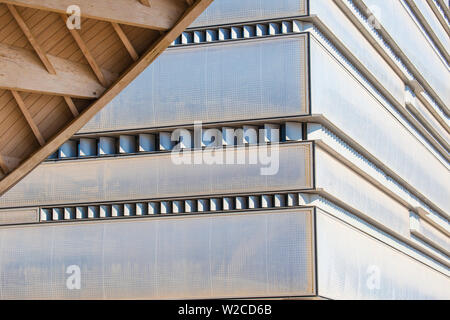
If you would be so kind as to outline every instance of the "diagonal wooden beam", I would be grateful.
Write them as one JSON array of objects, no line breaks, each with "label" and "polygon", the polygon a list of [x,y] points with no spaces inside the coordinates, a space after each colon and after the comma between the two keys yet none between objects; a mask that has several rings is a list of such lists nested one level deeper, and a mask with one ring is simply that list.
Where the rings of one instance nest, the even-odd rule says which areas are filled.
[{"label": "diagonal wooden beam", "polygon": [[65,96],[64,95],[64,99],[72,114],[75,118],[79,115],[79,112],[73,101],[71,97]]},{"label": "diagonal wooden beam", "polygon": [[40,145],[43,146],[45,145],[45,140],[36,124],[35,123],[24,102],[22,98],[18,92],[13,90],[11,92],[15,100],[26,120],[33,132]]},{"label": "diagonal wooden beam", "polygon": [[106,105],[113,100],[115,96],[127,86],[153,62],[168,47],[214,0],[197,0],[193,6],[188,9],[171,30],[159,38],[149,49],[143,57],[125,72],[104,95],[90,105],[87,109],[57,134],[43,147],[38,150],[30,157],[24,161],[12,172],[0,181],[0,195],[3,194],[17,183],[51,154],[61,145],[68,140],[86,124],[94,116]]},{"label": "diagonal wooden beam", "polygon": [[[103,73],[86,44],[79,33],[76,29],[68,29],[89,64],[102,86],[106,87],[109,85],[108,84]],[[68,18],[66,14],[62,14],[61,17],[63,20],[65,24]]]},{"label": "diagonal wooden beam", "polygon": [[168,30],[176,23],[186,9],[186,5],[183,2],[175,0],[151,0],[151,7],[143,5],[139,1],[127,0],[37,0],[2,0],[2,2],[20,6],[56,12],[66,14],[69,6],[76,5],[80,7],[82,17],[111,22],[130,25],[145,28],[157,30]]},{"label": "diagonal wooden beam", "polygon": [[[106,89],[99,82],[88,65],[77,63],[49,55],[47,56],[58,73],[54,75],[49,74],[42,66],[40,61],[32,51],[15,47],[11,47],[0,43],[0,89],[3,89],[54,95],[65,95],[78,98],[91,99],[100,97]],[[103,70],[109,82],[112,82],[119,76]]]},{"label": "diagonal wooden beam", "polygon": [[43,64],[46,68],[50,74],[56,75],[56,71],[55,69],[49,60],[45,52],[42,48],[21,16],[17,10],[13,5],[7,4],[7,6],[10,12],[23,32]]},{"label": "diagonal wooden beam", "polygon": [[133,60],[136,61],[140,58],[139,57],[138,54],[130,41],[119,24],[113,22],[112,25],[117,34],[125,47]]}]

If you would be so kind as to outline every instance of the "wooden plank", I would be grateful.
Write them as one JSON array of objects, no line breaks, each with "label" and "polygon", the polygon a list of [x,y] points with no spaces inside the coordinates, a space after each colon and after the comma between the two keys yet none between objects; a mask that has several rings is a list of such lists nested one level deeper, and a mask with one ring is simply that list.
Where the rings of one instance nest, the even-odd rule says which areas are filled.
[{"label": "wooden plank", "polygon": [[35,123],[31,115],[26,107],[24,102],[20,95],[17,91],[12,90],[11,92],[27,122],[31,128],[36,138],[37,139],[41,146],[45,145],[45,140],[36,124]]},{"label": "wooden plank", "polygon": [[[75,41],[79,47],[90,66],[92,70],[93,71],[100,82],[104,87],[108,87],[108,84],[102,71],[92,55],[89,49],[79,33],[76,29],[71,29],[73,30],[68,29]],[[61,17],[64,21],[68,18],[65,14],[62,14]]]},{"label": "wooden plank", "polygon": [[48,59],[47,55],[33,35],[31,31],[16,9],[13,5],[7,4],[7,6],[12,15],[23,32],[29,41],[31,45],[42,62],[50,74],[56,75],[56,71],[51,63]]},{"label": "wooden plank", "polygon": [[140,58],[139,57],[135,49],[122,29],[119,24],[113,22],[112,25],[117,34],[125,47],[133,60],[136,61]]},{"label": "wooden plank", "polygon": [[70,110],[74,117],[77,117],[79,114],[79,112],[73,101],[70,97],[66,96],[64,96],[64,99]]},{"label": "wooden plank", "polygon": [[190,7],[170,31],[166,33],[157,40],[140,60],[125,72],[106,93],[85,110],[79,117],[75,119],[63,129],[60,133],[56,135],[43,147],[37,151],[30,157],[20,164],[20,166],[0,181],[0,196],[12,187],[56,150],[61,145],[68,140],[86,124],[95,115],[140,74],[188,27],[214,0],[199,0],[191,7]]},{"label": "wooden plank", "polygon": [[16,121],[8,132],[7,135],[2,137],[1,150],[3,155],[3,159],[8,167],[11,171],[17,166],[12,166],[11,159],[15,157],[19,157],[22,159],[26,158],[40,147],[40,145],[37,141],[31,129],[28,125],[26,121],[18,107],[16,105],[17,112],[21,117],[20,121]]},{"label": "wooden plank", "polygon": [[18,135],[18,132],[25,126],[29,128],[13,97],[11,93],[9,92],[12,98],[12,102],[8,102],[8,109],[6,114],[2,114],[2,119],[0,123],[0,149],[3,154],[7,155],[5,146],[13,140],[14,136]]},{"label": "wooden plank", "polygon": [[160,36],[159,31],[152,30],[148,29],[144,29],[131,26],[125,26],[121,25],[122,29],[127,36],[130,41],[133,45],[137,52],[140,56],[144,54],[153,42],[157,40]]},{"label": "wooden plank", "polygon": [[151,0],[151,6],[143,6],[140,2],[133,0],[115,0],[113,1],[107,0],[10,0],[2,0],[2,2],[20,6],[56,12],[66,14],[69,6],[76,5],[80,7],[81,11],[81,16],[94,19],[131,25],[146,28],[158,30],[168,30],[174,25],[186,9],[186,6],[181,1],[159,0]]},{"label": "wooden plank", "polygon": [[0,153],[0,171],[1,171],[0,173],[6,174],[9,173],[9,169],[6,164],[5,160],[4,160],[2,155]]},{"label": "wooden plank", "polygon": [[[80,30],[80,34],[85,40],[86,45],[89,49],[91,53],[98,65],[105,69],[118,74],[122,74],[134,62],[118,36],[111,23],[100,21],[96,21],[94,26]],[[86,19],[84,26],[90,21],[95,21],[91,19]],[[148,30],[150,29],[145,29],[139,28],[142,30]]]},{"label": "wooden plank", "polygon": [[[48,55],[49,60],[55,68],[57,75],[51,75],[42,67],[40,62],[33,52],[23,49],[8,46],[0,43],[0,88],[21,91],[58,95],[64,95],[73,97],[90,99],[99,97],[106,91],[105,87],[100,84],[88,66]],[[111,83],[118,76],[104,71],[107,75]]]}]

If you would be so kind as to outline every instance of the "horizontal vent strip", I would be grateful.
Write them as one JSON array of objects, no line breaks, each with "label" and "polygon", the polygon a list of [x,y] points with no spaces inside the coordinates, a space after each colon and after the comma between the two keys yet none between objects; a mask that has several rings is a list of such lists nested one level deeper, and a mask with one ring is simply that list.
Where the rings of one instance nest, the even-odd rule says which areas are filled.
[{"label": "horizontal vent strip", "polygon": [[288,122],[281,124],[276,124],[268,123],[261,125],[246,125],[239,127],[224,126],[213,128],[201,128],[201,140],[197,145],[194,141],[195,135],[193,130],[187,129],[176,129],[172,131],[144,132],[140,133],[126,134],[115,136],[103,136],[72,139],[64,144],[46,160],[49,161],[68,159],[78,159],[83,158],[130,154],[154,152],[166,152],[176,149],[187,149],[209,147],[236,146],[283,142],[298,141],[307,140],[304,136],[304,124],[297,122]]}]

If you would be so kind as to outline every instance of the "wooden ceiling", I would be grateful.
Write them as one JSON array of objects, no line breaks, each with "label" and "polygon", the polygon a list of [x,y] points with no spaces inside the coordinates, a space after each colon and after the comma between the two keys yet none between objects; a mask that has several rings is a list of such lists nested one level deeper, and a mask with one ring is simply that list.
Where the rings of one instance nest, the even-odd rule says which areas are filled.
[{"label": "wooden ceiling", "polygon": [[[6,0],[0,0],[0,195],[7,191],[80,129],[103,107],[108,103],[162,53],[207,7],[214,0]],[[76,26],[78,9],[72,5],[78,5],[80,28]]]}]

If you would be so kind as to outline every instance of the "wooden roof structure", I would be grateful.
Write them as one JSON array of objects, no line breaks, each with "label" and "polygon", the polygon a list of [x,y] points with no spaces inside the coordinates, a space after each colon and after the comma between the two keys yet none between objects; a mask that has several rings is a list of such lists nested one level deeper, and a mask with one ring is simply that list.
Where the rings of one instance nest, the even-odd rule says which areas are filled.
[{"label": "wooden roof structure", "polygon": [[208,6],[214,0],[5,0],[0,0],[0,195],[7,191],[69,139],[160,55]]}]

